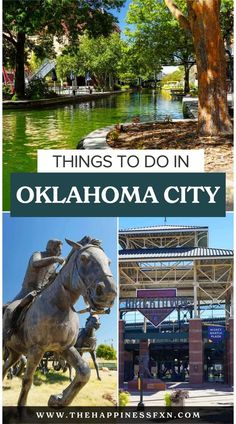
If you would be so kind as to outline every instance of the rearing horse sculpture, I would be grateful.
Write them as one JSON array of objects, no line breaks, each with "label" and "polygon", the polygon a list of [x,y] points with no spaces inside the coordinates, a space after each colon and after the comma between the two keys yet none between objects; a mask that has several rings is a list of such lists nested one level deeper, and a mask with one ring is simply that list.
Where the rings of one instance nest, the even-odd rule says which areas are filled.
[{"label": "rearing horse sculpture", "polygon": [[[32,384],[34,373],[45,351],[51,351],[58,352],[76,371],[74,379],[61,394],[50,396],[48,405],[57,407],[69,405],[77,394],[88,381],[90,376],[90,368],[74,346],[78,336],[79,327],[78,316],[73,307],[81,295],[93,311],[101,311],[112,306],[116,296],[116,290],[108,259],[101,247],[99,242],[88,237],[86,244],[82,245],[78,243],[66,240],[72,249],[68,256],[65,264],[51,285],[41,292],[36,298],[26,313],[25,318],[20,327],[6,340],[5,345],[9,353],[3,368],[3,378],[9,369],[19,360],[22,354],[27,355],[27,366],[22,383],[22,387],[18,401],[19,406],[26,405],[28,393]],[[7,334],[11,320],[11,315],[19,301],[17,300],[10,304],[4,313],[3,322],[4,335]]]},{"label": "rearing horse sculpture", "polygon": [[99,373],[98,362],[97,364],[96,357],[96,347],[97,341],[95,333],[95,330],[99,329],[101,324],[97,315],[91,315],[87,318],[85,328],[82,328],[80,332],[79,333],[75,346],[81,355],[82,356],[84,352],[89,352],[93,361],[94,365],[97,375],[98,380],[101,380]]}]

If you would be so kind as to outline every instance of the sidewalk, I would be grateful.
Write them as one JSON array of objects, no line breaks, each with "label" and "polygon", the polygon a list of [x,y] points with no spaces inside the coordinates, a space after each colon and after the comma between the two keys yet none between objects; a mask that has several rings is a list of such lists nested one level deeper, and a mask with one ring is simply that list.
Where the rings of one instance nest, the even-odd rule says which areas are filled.
[{"label": "sidewalk", "polygon": [[127,92],[127,90],[121,91],[96,92],[91,93],[93,94],[84,94],[68,95],[60,96],[53,98],[34,100],[21,100],[15,101],[9,100],[5,100],[2,102],[4,111],[6,109],[30,109],[39,108],[52,107],[65,104],[76,103],[80,103],[94,100],[106,97],[113,95],[121,94]]},{"label": "sidewalk", "polygon": [[[165,406],[164,398],[164,394],[172,390],[177,389],[183,389],[189,391],[189,398],[185,400],[185,406],[233,406],[234,396],[233,389],[228,386],[220,384],[207,384],[192,386],[188,383],[168,383],[166,392],[165,391],[161,391],[154,393],[148,393],[144,394],[143,399],[145,406]],[[138,392],[136,392],[131,394],[129,406],[135,406],[139,402],[140,396]]]}]

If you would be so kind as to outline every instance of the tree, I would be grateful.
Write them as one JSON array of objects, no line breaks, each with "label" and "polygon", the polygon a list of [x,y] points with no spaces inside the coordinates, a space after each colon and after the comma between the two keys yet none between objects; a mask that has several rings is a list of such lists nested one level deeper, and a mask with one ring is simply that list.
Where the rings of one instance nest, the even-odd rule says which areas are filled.
[{"label": "tree", "polygon": [[199,134],[206,136],[214,136],[220,133],[227,134],[232,132],[232,125],[228,110],[227,99],[226,74],[226,64],[224,44],[220,24],[220,14],[221,0],[186,0],[187,11],[186,15],[172,0],[165,0],[165,4],[182,27],[191,34],[193,41],[196,57],[199,86],[199,101],[198,124]]},{"label": "tree", "polygon": [[125,41],[123,41],[121,45],[121,58],[118,64],[118,69],[117,67],[118,75],[119,79],[123,82],[130,83],[134,82],[137,78],[139,74],[136,58],[133,51],[131,46]]},{"label": "tree", "polygon": [[116,352],[114,348],[110,346],[105,344],[102,344],[98,346],[96,351],[96,355],[98,358],[102,358],[108,360],[116,360]]},{"label": "tree", "polygon": [[8,44],[12,45],[15,51],[15,87],[16,95],[20,98],[24,98],[25,91],[24,68],[26,60],[26,43],[29,41],[37,45],[37,40],[34,40],[35,37],[47,37],[52,34],[61,38],[64,34],[74,45],[78,40],[78,35],[83,33],[86,29],[89,35],[97,36],[101,34],[108,35],[114,27],[115,18],[109,11],[113,8],[118,8],[123,5],[124,0],[85,0],[31,0],[4,0],[3,5],[3,38]]},{"label": "tree", "polygon": [[165,84],[173,81],[181,83],[180,82],[183,80],[184,76],[184,71],[182,67],[179,67],[178,69],[171,73],[167,75],[164,75],[164,77],[162,77],[161,81],[163,85]]},{"label": "tree", "polygon": [[101,36],[95,39],[87,37],[82,37],[80,47],[80,53],[84,60],[84,69],[90,73],[95,78],[97,85],[103,88],[107,87],[112,88],[114,79],[116,76],[119,62],[121,59],[121,52],[122,54],[121,46],[122,42],[118,33],[114,33],[107,37]]},{"label": "tree", "polygon": [[[189,80],[189,74],[191,67],[195,64],[195,60],[192,40],[180,26],[166,7],[163,1],[149,0],[133,0],[130,6],[127,17],[127,23],[131,25],[131,29],[127,29],[127,34],[131,43],[138,50],[141,61],[150,69],[157,73],[156,68],[161,69],[162,65],[182,65],[184,68],[184,90],[186,94],[190,91]],[[184,0],[178,0],[184,6]]]},{"label": "tree", "polygon": [[133,38],[129,40],[130,42],[126,49],[126,54],[123,60],[124,69],[130,70],[139,80],[140,86],[142,80],[152,79],[156,79],[156,78],[162,67],[160,62],[159,57],[155,56],[153,48],[150,44],[148,39],[144,37],[141,33],[136,32]]},{"label": "tree", "polygon": [[75,74],[85,73],[81,70],[83,64],[82,59],[80,62],[78,55],[74,54],[72,55],[65,52],[65,53],[57,57],[56,66],[56,68],[57,76],[62,80],[66,79],[70,74],[72,70]]},{"label": "tree", "polygon": [[87,35],[80,37],[79,45],[76,52],[72,56],[69,52],[68,48],[65,49],[63,54],[57,58],[57,72],[59,77],[63,79],[72,70],[77,74],[84,74],[89,71],[90,75],[96,80],[96,84],[103,88],[107,87],[112,88],[112,81],[117,76],[119,61],[121,60],[122,50],[121,48],[123,43],[118,33],[113,33],[107,37],[102,36],[95,38],[91,38]]}]

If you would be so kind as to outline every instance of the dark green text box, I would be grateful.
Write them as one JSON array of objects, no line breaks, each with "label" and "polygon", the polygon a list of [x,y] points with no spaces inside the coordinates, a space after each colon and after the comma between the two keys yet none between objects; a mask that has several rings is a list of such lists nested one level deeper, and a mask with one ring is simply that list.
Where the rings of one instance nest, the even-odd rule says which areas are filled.
[{"label": "dark green text box", "polygon": [[[225,173],[219,173],[102,173],[92,174],[84,173],[20,173],[12,174],[11,189],[11,216],[83,216],[87,217],[96,216],[174,216],[225,216]],[[100,197],[101,203],[94,203],[93,195],[90,198],[91,202],[87,204],[83,203],[76,203],[75,198],[71,199],[71,203],[45,203],[45,200],[55,201],[59,202],[63,199],[67,199],[72,187],[76,187],[83,202],[84,200],[84,187],[90,187],[90,192],[94,192],[94,186],[100,187],[99,193],[106,193],[106,196]],[[150,196],[146,199],[146,203],[137,203],[133,200],[120,203],[122,191],[122,187],[128,187],[130,194],[134,187],[139,187],[138,192],[142,201],[148,188],[155,194],[160,203],[152,203]],[[43,203],[36,203],[35,187],[50,187],[44,197],[39,198]],[[210,198],[206,191],[208,186],[213,193],[216,187],[220,187],[215,197],[215,203],[209,203]],[[194,190],[199,192],[198,203],[193,203],[193,194]],[[119,193],[119,199],[114,203],[107,203],[103,200],[112,201],[115,193]],[[170,187],[175,187],[169,190],[169,199],[177,203],[169,203],[166,194]],[[17,198],[27,201],[32,197],[31,203],[21,203]],[[186,195],[184,200],[183,195],[184,191]],[[115,189],[107,189],[108,186]],[[21,187],[29,187],[22,190]],[[195,187],[203,187],[198,189]],[[20,197],[20,189],[22,192]]]}]

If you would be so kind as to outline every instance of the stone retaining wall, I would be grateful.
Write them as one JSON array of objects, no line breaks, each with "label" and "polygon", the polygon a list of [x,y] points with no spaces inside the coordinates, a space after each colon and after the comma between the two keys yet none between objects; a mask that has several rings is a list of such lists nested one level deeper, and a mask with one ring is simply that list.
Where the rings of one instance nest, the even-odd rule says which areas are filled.
[{"label": "stone retaining wall", "polygon": [[[183,100],[183,113],[185,117],[189,118],[193,118],[197,119],[198,117],[198,98],[186,97],[184,97]],[[233,104],[233,94],[228,94],[227,97],[228,105],[231,116],[234,105]]]},{"label": "stone retaining wall", "polygon": [[131,91],[127,90],[125,91],[100,92],[89,94],[80,94],[73,96],[60,96],[53,98],[48,99],[30,100],[20,100],[16,101],[8,100],[3,101],[3,109],[34,109],[38,108],[39,109],[47,107],[53,107],[59,105],[85,102],[98,99],[99,98],[103,98],[112,95],[116,94],[120,94]]},{"label": "stone retaining wall", "polygon": [[[111,132],[115,127],[115,125],[111,125],[94,131],[89,134],[84,138],[78,142],[77,149],[84,149],[88,150],[93,149],[113,149],[107,143],[107,137],[110,131]],[[197,120],[195,119],[174,119],[170,122],[178,123],[179,122],[194,122]],[[123,127],[132,125],[132,122],[123,124],[122,123]],[[155,123],[165,124],[165,121],[155,121]],[[154,120],[149,122],[145,122],[145,124],[154,124]],[[141,126],[144,123],[140,123]],[[137,122],[135,125],[138,126]]]}]

